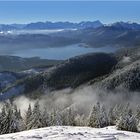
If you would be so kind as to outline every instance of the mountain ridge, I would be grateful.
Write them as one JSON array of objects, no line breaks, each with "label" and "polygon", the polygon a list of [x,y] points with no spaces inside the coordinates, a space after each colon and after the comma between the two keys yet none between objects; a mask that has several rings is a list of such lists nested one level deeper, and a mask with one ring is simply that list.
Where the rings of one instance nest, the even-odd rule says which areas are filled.
[{"label": "mountain ridge", "polygon": [[7,30],[18,30],[22,29],[31,30],[43,29],[41,30],[46,29],[63,29],[74,28],[81,29],[90,27],[95,28],[102,26],[104,25],[98,20],[96,21],[83,21],[78,23],[68,22],[69,21],[65,22],[52,22],[48,21],[44,22],[36,22],[25,24],[0,24],[0,30],[6,31]]},{"label": "mountain ridge", "polygon": [[15,30],[19,30],[23,29],[28,30],[35,30],[42,29],[40,30],[49,29],[71,29],[69,28],[75,29],[73,28],[77,29],[92,28],[96,28],[104,26],[110,26],[119,28],[123,29],[123,28],[127,29],[140,30],[140,24],[135,22],[126,22],[122,21],[118,22],[115,22],[111,24],[105,24],[98,20],[94,20],[96,21],[83,21],[75,23],[74,22],[64,21],[53,22],[49,21],[43,22],[39,21],[37,22],[33,22],[26,24],[15,24],[17,23],[11,24],[0,24],[0,30],[2,31]]}]

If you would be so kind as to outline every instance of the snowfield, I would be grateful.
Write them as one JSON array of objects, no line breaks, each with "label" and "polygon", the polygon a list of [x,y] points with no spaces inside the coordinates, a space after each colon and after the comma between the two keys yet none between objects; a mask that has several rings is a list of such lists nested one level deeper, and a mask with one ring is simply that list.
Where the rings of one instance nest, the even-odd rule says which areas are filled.
[{"label": "snowfield", "polygon": [[140,140],[140,133],[136,133],[132,132],[122,131],[116,130],[115,126],[111,126],[103,128],[99,128],[81,127],[63,126],[51,126],[53,127],[49,127],[32,130],[15,133],[3,135],[0,136],[0,140],[41,140],[39,139],[46,140]]}]

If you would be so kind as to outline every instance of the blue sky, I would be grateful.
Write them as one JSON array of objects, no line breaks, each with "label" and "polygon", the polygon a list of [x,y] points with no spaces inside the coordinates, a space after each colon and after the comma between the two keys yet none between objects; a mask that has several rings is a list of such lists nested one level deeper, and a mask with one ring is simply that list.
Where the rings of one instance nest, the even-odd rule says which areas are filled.
[{"label": "blue sky", "polygon": [[4,2],[0,1],[0,23],[26,23],[40,21],[70,21],[75,22],[84,21],[91,20],[89,21],[99,20],[103,22],[104,23],[111,23],[117,21],[128,21],[139,22],[140,24],[140,3],[139,1],[131,2],[123,1],[125,2],[117,1],[119,2],[110,1],[106,2],[106,1],[77,1],[78,2],[72,1],[51,1],[43,1],[41,2],[33,1],[27,2],[29,1],[12,1],[10,2],[6,1]]}]

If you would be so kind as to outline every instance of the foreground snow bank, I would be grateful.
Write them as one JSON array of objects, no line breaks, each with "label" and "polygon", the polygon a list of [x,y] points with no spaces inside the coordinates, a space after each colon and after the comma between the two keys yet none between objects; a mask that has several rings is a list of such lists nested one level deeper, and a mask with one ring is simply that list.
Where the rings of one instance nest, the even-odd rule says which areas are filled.
[{"label": "foreground snow bank", "polygon": [[113,126],[111,126],[104,128],[98,128],[80,127],[62,126],[55,126],[53,127],[49,127],[32,130],[26,131],[21,132],[17,133],[2,135],[0,136],[0,140],[41,140],[39,139],[48,140],[140,140],[140,133],[137,133],[124,131],[115,130],[117,129]]}]

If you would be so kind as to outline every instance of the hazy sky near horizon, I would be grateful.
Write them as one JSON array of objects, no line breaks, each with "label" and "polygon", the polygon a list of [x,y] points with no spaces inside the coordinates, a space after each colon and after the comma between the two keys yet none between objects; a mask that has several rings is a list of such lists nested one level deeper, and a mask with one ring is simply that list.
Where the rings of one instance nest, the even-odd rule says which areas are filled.
[{"label": "hazy sky near horizon", "polygon": [[26,23],[40,21],[54,21],[52,22],[59,21],[69,21],[73,22],[86,21],[90,21],[99,20],[104,23],[110,23],[118,21],[126,21],[139,22],[140,24],[140,1],[134,1],[136,2],[130,1],[100,1],[29,1],[0,1],[0,23],[8,23],[6,24],[13,23]]}]

